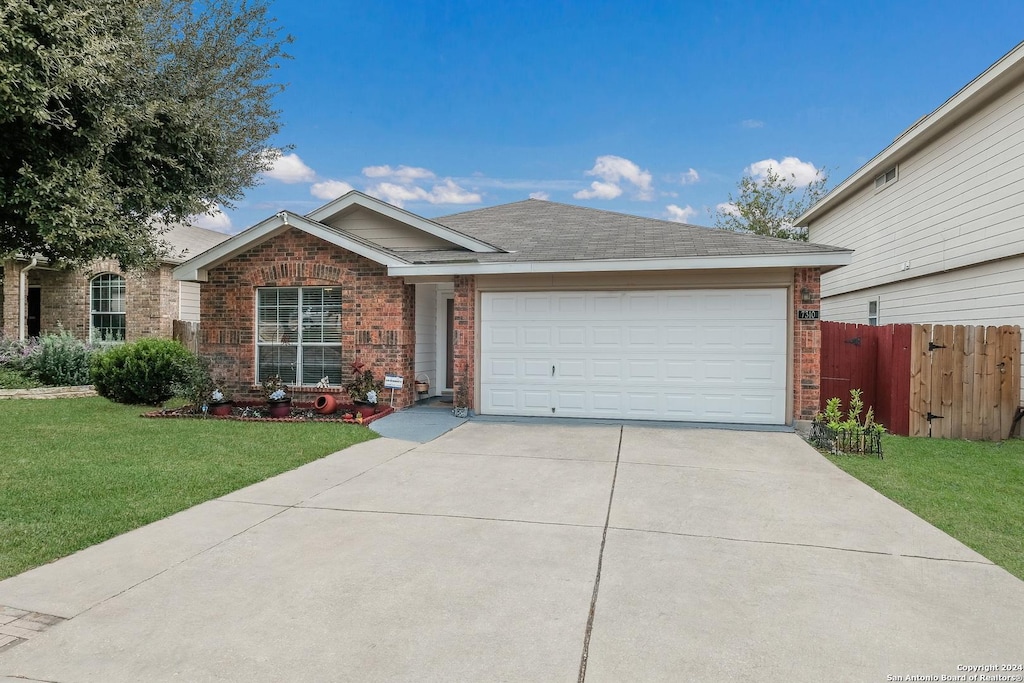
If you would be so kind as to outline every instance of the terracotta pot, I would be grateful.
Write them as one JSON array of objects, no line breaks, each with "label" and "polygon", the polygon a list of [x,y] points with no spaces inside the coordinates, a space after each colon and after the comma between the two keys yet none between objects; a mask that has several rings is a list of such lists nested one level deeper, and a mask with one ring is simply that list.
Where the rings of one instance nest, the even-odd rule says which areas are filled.
[{"label": "terracotta pot", "polygon": [[268,401],[269,413],[271,417],[278,418],[285,418],[290,416],[291,404],[291,399],[286,399],[281,401]]},{"label": "terracotta pot", "polygon": [[378,412],[378,408],[377,404],[357,404],[354,409],[365,418],[370,416]]},{"label": "terracotta pot", "polygon": [[228,416],[232,414],[232,408],[233,404],[229,401],[209,404],[207,413],[214,416]]},{"label": "terracotta pot", "polygon": [[327,394],[316,397],[313,405],[315,410],[320,414],[329,415],[327,414],[332,414],[337,410],[338,404],[336,399],[333,395]]}]

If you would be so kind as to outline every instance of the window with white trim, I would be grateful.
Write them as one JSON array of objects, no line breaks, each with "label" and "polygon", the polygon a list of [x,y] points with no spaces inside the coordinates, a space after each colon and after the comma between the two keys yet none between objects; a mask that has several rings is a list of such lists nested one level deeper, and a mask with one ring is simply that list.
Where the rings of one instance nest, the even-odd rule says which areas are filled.
[{"label": "window with white trim", "polygon": [[893,166],[877,176],[874,181],[874,185],[876,190],[886,186],[891,183],[896,181],[898,178],[898,166]]},{"label": "window with white trim", "polygon": [[111,342],[124,341],[126,333],[126,292],[125,279],[118,274],[105,273],[95,276],[90,282],[90,339],[94,342]]},{"label": "window with white trim", "polygon": [[873,326],[878,326],[879,322],[879,300],[870,300],[868,303],[868,325]]},{"label": "window with white trim", "polygon": [[284,383],[291,385],[314,386],[325,376],[332,386],[342,385],[341,350],[341,287],[291,287],[287,288],[261,288],[257,290],[257,335],[256,382],[260,383],[272,376],[279,375]]}]

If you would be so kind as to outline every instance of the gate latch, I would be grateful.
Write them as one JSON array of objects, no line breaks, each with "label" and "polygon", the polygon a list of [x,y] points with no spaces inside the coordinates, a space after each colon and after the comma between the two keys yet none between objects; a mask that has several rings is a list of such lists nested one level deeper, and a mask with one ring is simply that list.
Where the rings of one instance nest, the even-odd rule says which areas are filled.
[{"label": "gate latch", "polygon": [[861,338],[859,337],[855,337],[850,339],[846,339],[844,343],[851,344],[855,346],[860,346],[861,344]]}]

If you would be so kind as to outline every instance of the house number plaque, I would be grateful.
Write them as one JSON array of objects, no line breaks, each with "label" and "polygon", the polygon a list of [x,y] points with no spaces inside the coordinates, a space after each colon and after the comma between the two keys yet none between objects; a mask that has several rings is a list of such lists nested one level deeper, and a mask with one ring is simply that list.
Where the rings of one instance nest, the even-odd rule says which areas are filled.
[{"label": "house number plaque", "polygon": [[798,320],[820,320],[820,310],[798,310]]}]

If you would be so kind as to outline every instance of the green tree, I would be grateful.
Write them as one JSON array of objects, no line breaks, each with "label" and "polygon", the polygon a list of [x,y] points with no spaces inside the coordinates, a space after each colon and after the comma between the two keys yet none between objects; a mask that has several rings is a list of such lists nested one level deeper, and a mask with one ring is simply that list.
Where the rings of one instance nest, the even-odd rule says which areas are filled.
[{"label": "green tree", "polygon": [[230,208],[273,162],[279,151],[268,149],[268,140],[279,131],[279,113],[271,101],[284,86],[271,80],[289,41],[269,14],[267,0],[60,0],[3,0],[0,9],[0,254],[40,254],[59,263],[80,264],[99,257],[117,258],[125,269],[147,265],[161,252],[160,224],[208,211],[217,203]]},{"label": "green tree", "polygon": [[740,232],[747,232],[765,236],[803,241],[807,240],[807,229],[794,226],[796,219],[821,198],[826,192],[827,175],[825,169],[818,169],[817,179],[798,190],[794,176],[784,177],[770,167],[761,178],[756,178],[751,175],[745,175],[738,184],[738,196],[729,195],[728,203],[720,206],[714,214],[715,227]]}]

